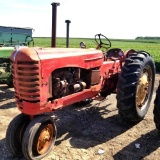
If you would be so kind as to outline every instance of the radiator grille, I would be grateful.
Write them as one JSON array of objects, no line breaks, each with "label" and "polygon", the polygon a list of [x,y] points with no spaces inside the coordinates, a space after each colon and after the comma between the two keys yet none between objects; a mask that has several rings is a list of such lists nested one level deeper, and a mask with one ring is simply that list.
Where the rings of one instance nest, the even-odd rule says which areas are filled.
[{"label": "radiator grille", "polygon": [[14,85],[15,91],[15,95],[18,99],[26,101],[35,102],[39,102],[40,100],[40,71],[39,62],[35,61],[19,61],[15,62],[11,61],[12,71]]}]

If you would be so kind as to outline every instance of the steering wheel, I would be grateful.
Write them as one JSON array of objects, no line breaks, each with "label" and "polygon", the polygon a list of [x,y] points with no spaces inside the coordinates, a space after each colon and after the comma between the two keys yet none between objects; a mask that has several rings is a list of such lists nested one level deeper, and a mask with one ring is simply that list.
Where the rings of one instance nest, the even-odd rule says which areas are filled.
[{"label": "steering wheel", "polygon": [[[96,34],[95,37],[95,42],[98,44],[97,49],[101,48],[105,48],[106,50],[111,47],[111,43],[109,39],[105,36],[100,33],[101,34]],[[108,41],[105,43],[103,42],[104,41]],[[102,42],[102,38],[103,40]]]}]

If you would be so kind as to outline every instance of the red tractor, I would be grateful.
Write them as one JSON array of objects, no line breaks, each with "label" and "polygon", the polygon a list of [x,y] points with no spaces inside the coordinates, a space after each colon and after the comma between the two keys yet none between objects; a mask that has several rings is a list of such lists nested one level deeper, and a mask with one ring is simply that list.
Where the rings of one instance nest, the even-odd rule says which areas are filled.
[{"label": "red tractor", "polygon": [[[56,129],[55,120],[48,113],[73,104],[100,96],[106,97],[112,93],[117,93],[117,107],[120,115],[125,121],[137,123],[143,119],[148,110],[152,96],[155,77],[155,64],[150,54],[144,51],[136,51],[132,49],[125,52],[119,48],[111,48],[111,43],[108,38],[101,34],[97,34],[94,41],[98,44],[96,49],[86,49],[82,42],[82,48],[35,48],[23,47],[14,51],[11,56],[11,61],[16,103],[18,108],[21,112],[21,114],[15,117],[9,124],[6,135],[6,141],[8,149],[12,155],[17,156],[23,154],[26,159],[30,160],[41,159],[47,155],[53,148],[56,138]],[[107,50],[103,51],[99,48],[104,48]]]}]

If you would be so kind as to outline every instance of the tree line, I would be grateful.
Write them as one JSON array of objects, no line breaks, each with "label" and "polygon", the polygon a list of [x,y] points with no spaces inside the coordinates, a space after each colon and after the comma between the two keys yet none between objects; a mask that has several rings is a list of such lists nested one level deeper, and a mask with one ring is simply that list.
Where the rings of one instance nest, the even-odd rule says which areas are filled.
[{"label": "tree line", "polygon": [[139,36],[135,38],[136,40],[143,39],[160,39],[160,37],[152,37],[148,36],[142,37],[143,36]]}]

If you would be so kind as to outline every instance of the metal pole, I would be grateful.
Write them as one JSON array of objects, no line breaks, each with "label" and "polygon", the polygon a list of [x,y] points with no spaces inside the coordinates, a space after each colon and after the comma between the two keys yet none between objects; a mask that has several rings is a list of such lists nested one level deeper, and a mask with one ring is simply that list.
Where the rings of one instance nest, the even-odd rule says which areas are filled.
[{"label": "metal pole", "polygon": [[51,47],[56,47],[56,25],[57,11],[57,6],[60,6],[60,3],[54,3],[54,2],[50,5],[52,5],[52,32],[51,43]]},{"label": "metal pole", "polygon": [[67,23],[66,30],[67,30],[66,33],[66,48],[70,47],[69,46],[69,24],[72,22],[69,20],[65,20],[66,25]]}]

